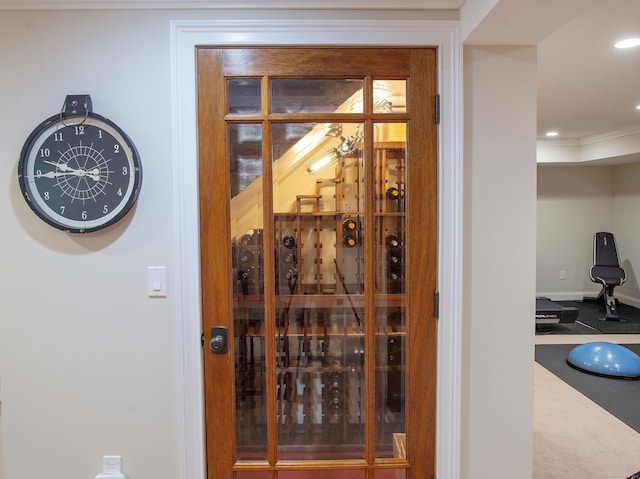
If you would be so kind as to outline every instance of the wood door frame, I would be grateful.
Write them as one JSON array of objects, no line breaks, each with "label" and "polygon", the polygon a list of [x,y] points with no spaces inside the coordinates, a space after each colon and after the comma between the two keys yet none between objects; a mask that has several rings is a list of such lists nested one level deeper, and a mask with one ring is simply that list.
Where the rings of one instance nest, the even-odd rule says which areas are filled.
[{"label": "wood door frame", "polygon": [[[229,341],[229,353],[221,356],[204,352],[204,365],[207,445],[209,478],[233,476],[232,470],[248,467],[233,439],[242,435],[240,411],[248,412],[233,399],[247,389],[237,389],[238,381],[255,383],[246,375],[239,376],[234,367],[243,369],[237,346],[249,341],[238,328],[245,297],[233,280],[231,241],[247,231],[260,227],[262,248],[252,253],[263,258],[264,292],[251,292],[248,283],[245,295],[260,294],[261,334],[267,353],[255,362],[266,375],[266,384],[254,385],[261,399],[266,399],[266,410],[255,410],[254,420],[265,414],[270,467],[286,470],[289,460],[278,453],[285,431],[276,425],[278,416],[289,425],[292,417],[277,407],[278,375],[297,373],[283,364],[276,343],[276,319],[282,314],[276,305],[279,294],[273,282],[278,272],[268,251],[277,252],[278,214],[295,214],[295,206],[277,206],[277,158],[271,158],[276,127],[300,119],[317,124],[347,121],[343,113],[274,113],[268,86],[282,77],[335,82],[336,75],[360,80],[364,109],[347,116],[364,126],[362,179],[351,180],[337,172],[336,176],[352,186],[364,182],[356,210],[365,231],[376,231],[362,247],[365,271],[363,284],[364,349],[377,354],[364,355],[363,369],[351,364],[364,378],[349,374],[349,384],[362,387],[360,412],[364,425],[364,456],[351,464],[343,464],[345,469],[366,467],[366,477],[373,477],[391,455],[391,434],[384,435],[387,452],[380,450],[384,427],[376,418],[382,406],[393,407],[378,395],[389,386],[379,369],[387,360],[375,360],[383,349],[379,328],[385,325],[379,317],[388,301],[400,297],[403,322],[403,386],[403,419],[397,425],[406,435],[407,478],[431,477],[435,472],[437,320],[434,315],[437,268],[437,125],[436,121],[437,51],[434,47],[237,47],[201,46],[197,48],[199,152],[203,330],[206,344],[211,339],[210,327],[225,326],[240,343]],[[248,201],[242,193],[230,194],[230,179],[233,174],[233,134],[227,130],[239,120],[241,125],[260,125],[261,146],[254,152],[261,160],[261,190],[253,193],[248,185],[249,205],[256,201],[263,203],[263,214],[250,215],[250,224],[234,229],[231,224],[244,222],[234,215],[233,201]],[[385,244],[383,235],[393,232],[403,239],[402,292],[381,287],[386,274],[378,269],[378,247]],[[227,113],[226,105],[231,101],[226,82],[236,78],[261,78],[261,111],[253,115]],[[406,79],[406,108],[386,115],[377,115],[374,109],[375,79]],[[331,248],[331,243],[341,244],[340,236],[321,239],[320,231],[342,231],[342,226],[315,223],[315,247],[302,239],[300,217],[295,228],[298,244],[308,243],[296,255]],[[390,184],[397,184],[407,199],[392,217],[378,201]],[[406,126],[406,146],[399,147],[374,128],[394,119]],[[379,154],[400,148],[404,178],[389,176],[393,170]],[[313,284],[325,305],[307,303],[305,311],[326,310],[326,300],[335,301],[338,296],[318,292],[307,269],[304,283]],[[354,258],[344,263],[338,246],[334,255],[316,258],[316,264],[335,262],[337,271],[351,263],[360,264]],[[300,184],[283,187],[293,201],[301,193],[309,194],[318,183],[311,177],[308,189],[299,190]],[[329,432],[328,405],[320,400],[314,404],[322,408],[322,418],[311,422]],[[314,462],[312,451],[310,462],[301,461],[295,467],[308,470],[330,467],[332,461]],[[352,432],[362,424],[345,414],[337,421]],[[313,372],[318,363],[304,372],[322,381],[329,369],[325,362],[322,376]],[[310,423],[293,421],[311,435],[322,443],[321,435],[311,432]],[[308,155],[293,168],[305,175],[304,164],[314,155]],[[386,184],[381,192],[373,187],[378,177]],[[336,204],[333,215],[350,215]],[[303,406],[304,400],[289,398],[294,407]],[[307,393],[311,382],[299,377]],[[340,449],[339,442],[330,442],[336,455]],[[330,312],[340,316],[341,307],[336,305]],[[345,399],[356,397],[339,388]],[[293,296],[308,299],[300,289]],[[322,319],[307,319],[322,327]],[[344,334],[356,339],[342,324]],[[339,283],[335,283],[335,294],[340,295]],[[325,399],[329,386],[327,382],[322,394]],[[347,378],[344,362],[339,367]],[[292,96],[294,106],[300,100]]]},{"label": "wood door frame", "polygon": [[[174,178],[175,204],[175,233],[177,248],[175,267],[175,296],[180,389],[179,396],[181,462],[181,479],[204,479],[204,415],[202,395],[202,349],[200,345],[200,263],[198,237],[197,121],[195,112],[196,94],[194,50],[196,45],[246,46],[250,40],[251,45],[327,45],[329,38],[331,43],[345,45],[401,45],[436,46],[439,52],[439,72],[442,119],[439,130],[439,253],[440,317],[445,319],[438,328],[437,470],[437,476],[455,479],[460,477],[461,413],[462,238],[462,121],[461,48],[458,22],[451,21],[375,20],[296,20],[284,21],[177,21],[171,23],[171,38]],[[243,44],[235,43],[241,37]]]}]

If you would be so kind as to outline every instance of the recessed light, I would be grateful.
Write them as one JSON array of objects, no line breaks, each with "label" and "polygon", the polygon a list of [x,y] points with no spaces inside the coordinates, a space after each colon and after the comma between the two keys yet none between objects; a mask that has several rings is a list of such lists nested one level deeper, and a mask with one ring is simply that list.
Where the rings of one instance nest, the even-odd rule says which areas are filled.
[{"label": "recessed light", "polygon": [[630,39],[621,40],[614,44],[615,48],[621,49],[630,48],[638,46],[640,46],[640,38],[628,38]]},{"label": "recessed light", "polygon": [[552,137],[560,135],[558,131],[548,131],[546,134],[547,137]]},{"label": "recessed light", "polygon": [[640,104],[635,107],[637,110],[640,110]]}]

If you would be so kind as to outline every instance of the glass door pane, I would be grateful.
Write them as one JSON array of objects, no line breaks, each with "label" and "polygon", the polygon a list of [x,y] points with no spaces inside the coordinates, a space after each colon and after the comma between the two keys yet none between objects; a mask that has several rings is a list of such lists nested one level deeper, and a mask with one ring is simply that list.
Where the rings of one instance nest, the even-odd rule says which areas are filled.
[{"label": "glass door pane", "polygon": [[231,262],[233,270],[232,279],[234,301],[233,306],[236,406],[236,455],[239,460],[267,460],[266,379],[265,344],[264,274],[263,222],[262,128],[260,124],[229,124],[228,130],[230,157],[230,177],[231,197],[230,204],[232,255]]},{"label": "glass door pane", "polygon": [[406,302],[405,298],[406,272],[406,200],[405,196],[406,174],[406,123],[381,123],[374,125],[374,159],[376,175],[375,212],[376,286],[376,457],[387,458],[404,458],[404,448],[406,425],[405,389],[406,351]]},{"label": "glass door pane", "polygon": [[276,315],[277,427],[279,459],[323,458],[327,459],[364,458],[365,440],[364,308],[364,229],[362,124],[277,123],[272,125],[274,228],[276,295]]},{"label": "glass door pane", "polygon": [[272,113],[332,113],[336,112],[347,113],[363,113],[363,80],[353,79],[275,79],[271,81],[272,89]]}]

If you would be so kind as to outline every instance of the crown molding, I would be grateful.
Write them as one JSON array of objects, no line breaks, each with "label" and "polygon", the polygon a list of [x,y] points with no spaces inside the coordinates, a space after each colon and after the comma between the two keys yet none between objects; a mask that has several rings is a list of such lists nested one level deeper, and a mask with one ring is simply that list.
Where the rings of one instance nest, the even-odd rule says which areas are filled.
[{"label": "crown molding", "polygon": [[585,136],[578,139],[578,143],[581,145],[586,145],[598,143],[605,141],[613,140],[626,137],[628,136],[640,134],[640,125],[629,128]]},{"label": "crown molding", "polygon": [[613,165],[630,163],[639,161],[640,155],[640,126],[626,129],[591,135],[579,138],[537,139],[537,164],[604,164]]},{"label": "crown molding", "polygon": [[626,137],[640,134],[640,125],[633,127],[601,133],[583,136],[584,137],[558,138],[537,138],[537,147],[568,147],[566,146],[577,147],[584,146],[618,139]]},{"label": "crown molding", "polygon": [[432,10],[448,10],[457,11],[466,0],[397,0],[391,4],[388,0],[329,0],[320,2],[312,0],[190,0],[185,1],[171,0],[130,0],[126,1],[92,0],[0,0],[0,10],[109,10],[140,9],[167,10],[171,9],[182,10],[199,9],[203,10],[214,9],[306,10],[417,10],[425,11]]},{"label": "crown molding", "polygon": [[580,146],[580,138],[555,138],[557,139],[549,138],[537,138],[537,147],[576,147]]}]

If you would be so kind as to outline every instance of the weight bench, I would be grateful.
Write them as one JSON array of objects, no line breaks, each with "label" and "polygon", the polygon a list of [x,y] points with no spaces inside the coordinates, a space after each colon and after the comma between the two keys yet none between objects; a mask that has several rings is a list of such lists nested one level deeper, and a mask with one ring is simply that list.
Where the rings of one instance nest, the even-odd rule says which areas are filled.
[{"label": "weight bench", "polygon": [[578,315],[578,310],[574,307],[565,307],[558,304],[545,297],[538,297],[536,300],[536,325],[545,324],[574,323]]},{"label": "weight bench", "polygon": [[617,302],[614,295],[614,291],[615,287],[623,284],[626,280],[626,272],[620,267],[618,254],[614,237],[612,233],[604,232],[598,232],[594,235],[593,248],[593,266],[590,268],[589,275],[592,281],[602,285],[602,289],[595,301],[599,301],[604,297],[606,309],[605,321],[620,321],[617,311]]}]

